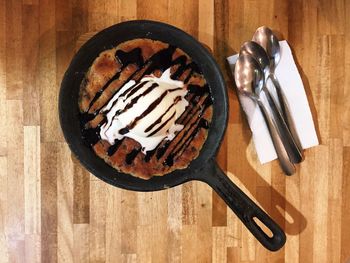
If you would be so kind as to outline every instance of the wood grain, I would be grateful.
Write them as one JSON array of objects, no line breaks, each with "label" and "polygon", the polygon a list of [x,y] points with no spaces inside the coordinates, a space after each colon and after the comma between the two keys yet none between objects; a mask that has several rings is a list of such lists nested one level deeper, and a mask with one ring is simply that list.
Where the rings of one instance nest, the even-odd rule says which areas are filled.
[{"label": "wood grain", "polygon": [[[196,262],[349,262],[350,257],[350,96],[350,2],[346,0],[273,0],[232,0],[110,0],[106,1],[60,0],[0,0],[0,109],[1,128],[0,133],[0,263],[25,262]],[[228,89],[230,109],[228,128],[217,159],[222,170],[283,227],[287,235],[287,242],[284,248],[274,253],[269,252],[258,243],[221,199],[204,183],[192,182],[160,192],[148,193],[136,193],[109,186],[86,171],[72,155],[63,138],[59,125],[57,108],[59,87],[64,73],[75,51],[97,31],[116,23],[132,19],[148,19],[166,22],[182,28],[211,49],[224,74]],[[238,50],[243,42],[250,39],[255,29],[262,25],[268,25],[289,42],[301,73],[321,144],[305,152],[305,161],[297,166],[297,174],[292,177],[283,176],[277,161],[261,166],[254,150],[249,129],[238,102],[236,94],[231,88],[233,84],[224,59]]]}]

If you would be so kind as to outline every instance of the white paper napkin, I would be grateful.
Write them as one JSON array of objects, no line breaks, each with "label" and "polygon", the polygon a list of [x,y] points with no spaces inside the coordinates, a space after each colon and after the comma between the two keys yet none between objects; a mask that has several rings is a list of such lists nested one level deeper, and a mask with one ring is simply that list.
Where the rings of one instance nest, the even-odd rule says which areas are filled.
[{"label": "white paper napkin", "polygon": [[[281,59],[275,71],[275,73],[286,96],[286,97],[300,142],[303,149],[309,148],[319,144],[312,117],[303,84],[299,73],[294,61],[292,53],[287,41],[280,41],[281,53]],[[258,157],[261,163],[265,163],[278,158],[274,147],[266,124],[262,114],[258,106],[249,98],[240,94],[239,97],[242,107],[247,117],[249,125],[253,135],[253,139]],[[233,73],[238,54],[226,58]],[[275,90],[269,81],[267,85],[269,89],[276,98]],[[268,105],[265,100],[265,105],[268,106]]]}]

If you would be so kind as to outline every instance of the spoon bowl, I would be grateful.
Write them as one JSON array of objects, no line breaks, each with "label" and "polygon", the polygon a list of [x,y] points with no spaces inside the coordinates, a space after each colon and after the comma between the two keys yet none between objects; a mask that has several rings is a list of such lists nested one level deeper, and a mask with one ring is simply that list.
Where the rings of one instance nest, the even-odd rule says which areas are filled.
[{"label": "spoon bowl", "polygon": [[257,43],[253,41],[246,41],[242,46],[240,52],[242,54],[248,54],[252,56],[259,64],[265,75],[265,78],[269,76],[270,66],[270,59],[263,47],[261,46]]},{"label": "spoon bowl", "polygon": [[262,26],[257,29],[253,37],[253,41],[257,43],[266,50],[266,52],[270,59],[272,68],[274,69],[279,62],[281,57],[280,52],[280,47],[278,39],[274,34],[272,30],[266,26]]},{"label": "spoon bowl", "polygon": [[259,100],[259,95],[264,85],[264,76],[259,64],[250,54],[240,54],[236,63],[235,67],[234,76],[237,88],[241,92],[245,94],[255,100]]}]

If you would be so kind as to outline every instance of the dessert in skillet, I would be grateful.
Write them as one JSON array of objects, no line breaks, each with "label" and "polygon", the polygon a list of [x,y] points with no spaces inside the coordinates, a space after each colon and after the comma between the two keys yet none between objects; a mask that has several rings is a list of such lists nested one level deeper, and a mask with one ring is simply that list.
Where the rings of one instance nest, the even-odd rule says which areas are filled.
[{"label": "dessert in skillet", "polygon": [[192,160],[196,158],[206,139],[212,115],[212,101],[209,88],[200,69],[191,58],[180,49],[163,42],[147,39],[134,39],[120,44],[116,47],[102,52],[94,61],[81,84],[79,98],[79,104],[82,133],[84,141],[92,147],[96,154],[117,170],[141,178],[148,179],[154,175],[160,176],[168,173],[176,169],[186,168]]}]

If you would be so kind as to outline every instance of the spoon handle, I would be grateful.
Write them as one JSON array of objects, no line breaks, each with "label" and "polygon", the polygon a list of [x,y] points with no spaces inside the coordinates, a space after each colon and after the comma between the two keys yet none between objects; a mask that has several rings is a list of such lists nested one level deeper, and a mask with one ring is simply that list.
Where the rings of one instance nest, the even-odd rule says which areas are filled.
[{"label": "spoon handle", "polygon": [[275,74],[270,74],[269,78],[270,78],[272,82],[275,87],[280,103],[282,114],[289,129],[294,139],[296,145],[301,153],[302,153],[302,147],[300,142],[299,139],[291,113],[285,94],[282,88],[281,87],[279,82]]},{"label": "spoon handle", "polygon": [[276,124],[278,130],[281,136],[282,141],[284,146],[285,147],[290,159],[293,163],[299,163],[302,161],[303,157],[289,130],[289,129],[279,109],[278,108],[274,99],[271,95],[268,89],[264,85],[263,89],[265,93],[273,114]]},{"label": "spoon handle", "polygon": [[268,112],[266,108],[260,100],[256,100],[259,106],[267,124],[274,146],[275,147],[279,162],[282,169],[286,175],[291,175],[295,173],[295,167],[291,161],[290,160],[287,152],[285,148],[280,135],[278,131],[274,122]]}]

